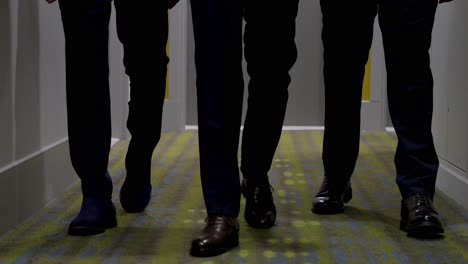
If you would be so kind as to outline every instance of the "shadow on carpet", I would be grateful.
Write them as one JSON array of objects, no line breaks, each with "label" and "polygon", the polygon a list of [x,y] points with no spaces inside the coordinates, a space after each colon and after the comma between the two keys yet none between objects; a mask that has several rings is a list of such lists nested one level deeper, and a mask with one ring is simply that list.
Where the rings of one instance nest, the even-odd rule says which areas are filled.
[{"label": "shadow on carpet", "polygon": [[[188,253],[191,238],[203,227],[206,213],[202,198],[199,169],[197,133],[193,131],[164,133],[153,156],[152,177],[153,190],[151,203],[143,214],[128,214],[123,211],[118,200],[118,193],[125,176],[124,161],[127,142],[120,142],[113,147],[109,167],[114,183],[114,199],[118,212],[118,227],[98,236],[84,238],[67,236],[66,231],[69,223],[78,212],[81,201],[80,185],[76,184],[71,187],[52,204],[0,239],[0,263],[226,263],[468,263],[468,213],[443,194],[437,193],[435,204],[443,219],[446,231],[443,237],[429,240],[411,238],[399,230],[399,214],[400,196],[396,186],[393,158],[396,141],[394,134],[380,133],[362,133],[360,155],[352,181],[353,187],[353,198],[343,214],[332,216],[317,216],[310,212],[312,198],[319,187],[323,173],[321,158],[322,133],[306,131],[284,132],[270,172],[270,181],[275,190],[274,196],[278,211],[277,225],[270,230],[258,230],[248,227],[241,217],[240,247],[218,257],[202,259],[190,257]],[[243,211],[244,200],[242,200],[241,216]]]}]

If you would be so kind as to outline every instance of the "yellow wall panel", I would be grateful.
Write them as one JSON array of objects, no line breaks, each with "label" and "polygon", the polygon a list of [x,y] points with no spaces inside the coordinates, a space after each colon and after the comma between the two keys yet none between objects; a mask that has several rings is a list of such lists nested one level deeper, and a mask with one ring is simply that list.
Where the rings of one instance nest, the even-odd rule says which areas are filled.
[{"label": "yellow wall panel", "polygon": [[367,63],[365,67],[365,74],[363,83],[362,96],[362,100],[365,101],[369,101],[370,99],[370,66],[371,60],[370,55]]}]

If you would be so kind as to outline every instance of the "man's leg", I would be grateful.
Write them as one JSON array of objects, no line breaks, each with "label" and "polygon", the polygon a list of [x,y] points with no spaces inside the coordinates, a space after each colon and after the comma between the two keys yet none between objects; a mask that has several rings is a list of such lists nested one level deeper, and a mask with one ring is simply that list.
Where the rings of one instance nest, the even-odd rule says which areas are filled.
[{"label": "man's leg", "polygon": [[208,215],[207,224],[201,235],[192,242],[191,254],[197,256],[210,256],[222,253],[238,245],[238,224],[237,219],[240,203],[240,188],[237,153],[240,129],[243,92],[243,81],[241,65],[242,57],[242,1],[234,0],[191,0],[195,42],[195,60],[197,75],[198,113],[201,178],[204,197]]},{"label": "man's leg", "polygon": [[111,133],[108,54],[108,26],[111,9],[111,1],[100,1],[94,0],[72,1],[61,0],[60,5],[66,41],[67,106],[70,154],[73,166],[81,181],[83,201],[80,213],[71,223],[69,229],[69,235],[90,235],[104,232],[105,228],[116,227],[115,208],[111,201],[112,189],[112,183],[107,171],[108,159],[110,148]]},{"label": "man's leg", "polygon": [[431,128],[433,105],[433,79],[430,64],[429,50],[431,43],[431,37],[437,5],[437,1],[416,0],[412,1],[396,0],[383,0],[379,9],[379,19],[383,34],[388,80],[387,89],[390,114],[398,137],[398,144],[395,159],[397,174],[397,182],[403,198],[402,207],[402,223],[401,228],[415,235],[441,233],[443,229],[438,216],[432,205],[432,200],[434,196],[436,177],[439,164],[432,137]]},{"label": "man's leg", "polygon": [[295,22],[298,10],[298,0],[289,0],[272,2],[263,0],[245,1],[244,18],[246,22],[244,38],[245,46],[245,57],[247,61],[247,69],[250,76],[247,114],[244,126],[242,146],[242,163],[241,168],[244,178],[243,185],[243,192],[247,200],[246,210],[244,215],[246,220],[251,226],[268,228],[274,225],[276,217],[276,212],[267,175],[271,165],[281,134],[288,98],[288,89],[291,79],[289,73],[297,58],[297,52],[295,42]]},{"label": "man's leg", "polygon": [[360,115],[362,92],[362,85],[365,71],[365,67],[372,41],[374,19],[377,12],[377,5],[375,0],[350,1],[337,1],[321,0],[321,5],[323,17],[323,24],[322,39],[324,47],[325,112],[325,129],[323,151],[323,160],[325,172],[324,180],[320,189],[314,200],[312,212],[320,214],[332,214],[342,212],[344,202],[351,200],[351,191],[349,183],[358,156],[360,131]]},{"label": "man's leg", "polygon": [[124,47],[124,63],[127,74],[130,78],[131,91],[130,92],[129,113],[127,125],[132,137],[129,146],[126,159],[127,176],[120,192],[120,198],[122,206],[127,212],[136,213],[142,212],[149,203],[151,195],[151,160],[153,151],[160,139],[163,105],[165,96],[167,65],[166,46],[168,35],[168,24],[167,1],[150,1],[142,3],[129,0],[115,0],[118,36]]}]

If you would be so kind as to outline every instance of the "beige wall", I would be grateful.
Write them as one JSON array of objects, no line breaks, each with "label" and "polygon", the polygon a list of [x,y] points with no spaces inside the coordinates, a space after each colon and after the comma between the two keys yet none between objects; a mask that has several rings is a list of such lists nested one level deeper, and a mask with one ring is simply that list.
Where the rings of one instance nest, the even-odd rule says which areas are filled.
[{"label": "beige wall", "polygon": [[[78,179],[71,166],[68,151],[65,92],[65,64],[63,32],[58,4],[48,5],[44,0],[5,0],[0,2],[0,165],[0,234],[26,219],[49,203],[67,187]],[[111,38],[111,79],[112,89],[113,134],[116,138],[124,134],[124,118],[127,98],[123,90],[123,68],[121,64],[121,46],[116,42],[115,27],[113,27]]]},{"label": "beige wall", "polygon": [[437,15],[433,35],[433,44],[431,52],[435,83],[434,92],[434,113],[433,130],[436,146],[441,162],[437,184],[440,189],[463,205],[468,209],[468,197],[466,193],[468,186],[468,62],[468,18],[466,14],[468,7],[468,2],[458,0],[451,3],[440,5]]}]

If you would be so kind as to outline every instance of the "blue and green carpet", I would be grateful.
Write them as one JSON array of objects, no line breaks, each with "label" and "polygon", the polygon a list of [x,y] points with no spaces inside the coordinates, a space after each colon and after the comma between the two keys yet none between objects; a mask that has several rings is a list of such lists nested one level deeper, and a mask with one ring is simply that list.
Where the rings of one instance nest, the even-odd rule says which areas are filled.
[{"label": "blue and green carpet", "polygon": [[0,239],[0,263],[205,263],[431,263],[468,263],[468,213],[444,195],[437,193],[435,204],[444,221],[446,232],[443,237],[436,239],[417,239],[409,237],[399,230],[400,195],[396,186],[393,158],[396,141],[394,134],[380,133],[362,133],[360,157],[352,180],[354,195],[343,214],[331,216],[320,216],[312,214],[310,210],[313,196],[319,188],[323,173],[321,158],[322,133],[306,131],[284,132],[270,172],[270,181],[275,190],[274,196],[278,211],[277,226],[268,230],[258,230],[248,227],[241,216],[240,246],[221,256],[202,259],[192,257],[188,254],[191,239],[204,225],[205,212],[200,182],[197,135],[195,131],[164,133],[153,157],[152,177],[153,190],[151,203],[143,214],[126,214],[120,206],[118,199],[119,189],[125,177],[124,160],[127,142],[119,142],[112,149],[109,168],[114,180],[114,201],[117,207],[119,226],[103,234],[92,237],[71,237],[66,235],[67,226],[77,213],[81,202],[80,186],[76,183],[48,207]]}]

